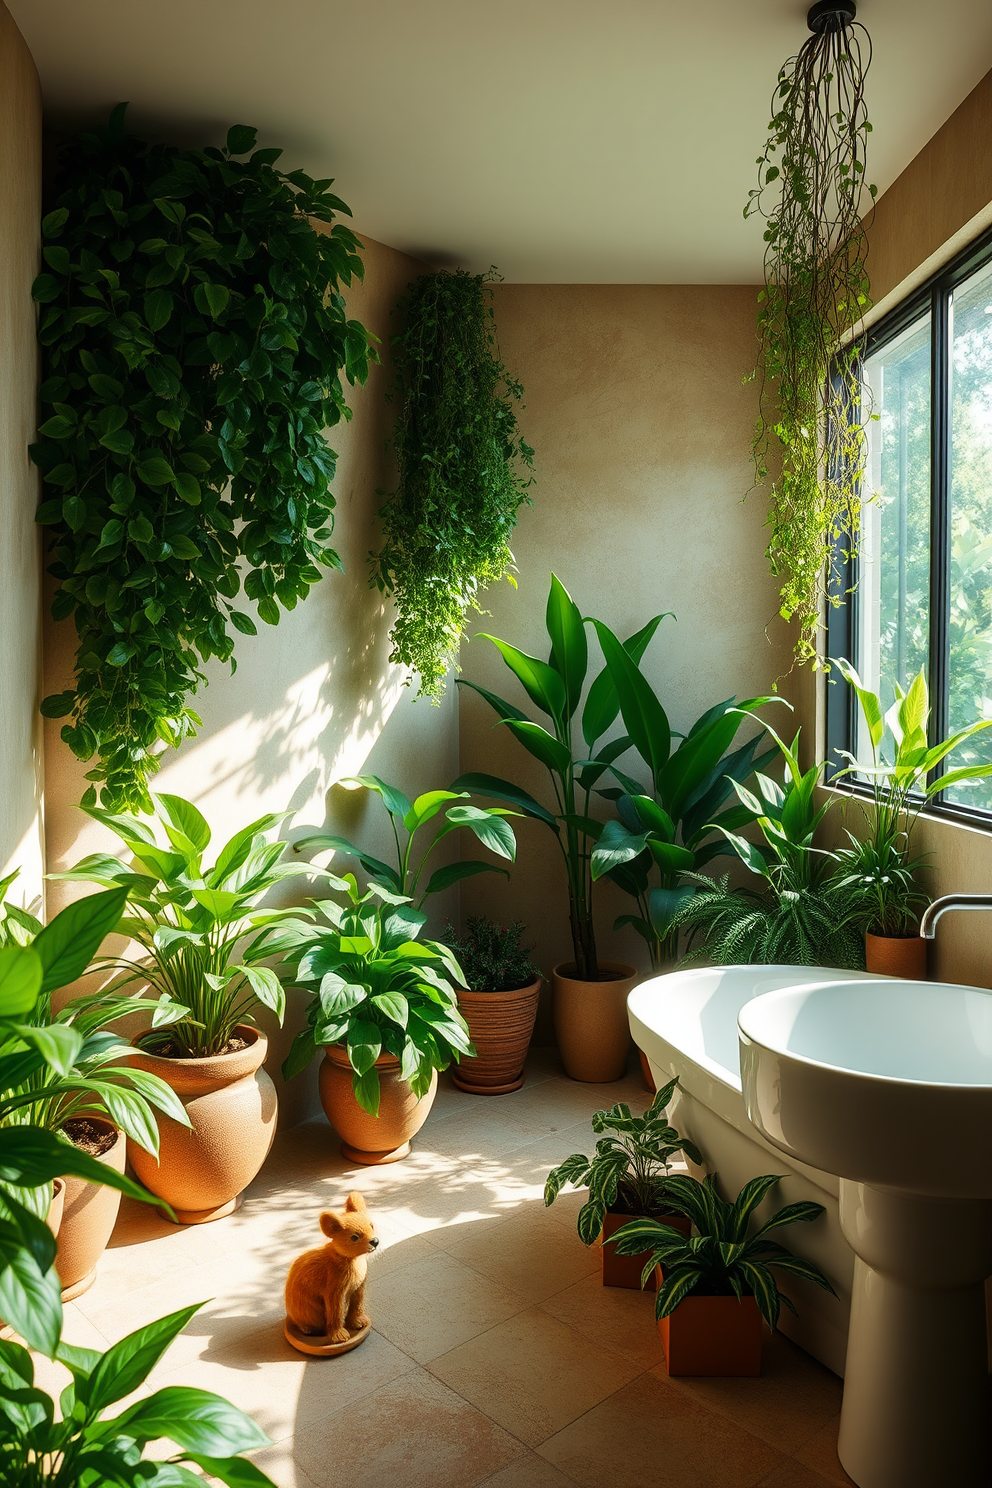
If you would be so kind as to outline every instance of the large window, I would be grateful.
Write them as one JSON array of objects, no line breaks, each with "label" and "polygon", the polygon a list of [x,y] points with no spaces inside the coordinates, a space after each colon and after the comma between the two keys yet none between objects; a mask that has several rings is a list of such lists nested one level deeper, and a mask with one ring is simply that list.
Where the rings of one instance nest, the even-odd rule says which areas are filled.
[{"label": "large window", "polygon": [[[927,669],[932,701],[934,738],[992,713],[992,240],[987,238],[964,254],[870,332],[865,347],[863,380],[873,416],[868,423],[869,452],[859,553],[837,579],[847,601],[829,614],[828,647],[831,656],[849,656],[887,707],[922,665]],[[828,685],[828,754],[834,763],[838,748],[868,754],[846,685]],[[950,788],[937,799],[934,810],[959,817],[980,815],[992,827],[992,778]],[[992,729],[975,737],[955,757],[955,765],[992,759]]]}]

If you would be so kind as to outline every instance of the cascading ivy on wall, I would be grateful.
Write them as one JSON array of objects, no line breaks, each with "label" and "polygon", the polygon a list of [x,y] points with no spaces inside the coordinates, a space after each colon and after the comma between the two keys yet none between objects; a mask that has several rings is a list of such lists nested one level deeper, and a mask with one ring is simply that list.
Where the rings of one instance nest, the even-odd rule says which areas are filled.
[{"label": "cascading ivy on wall", "polygon": [[385,540],[372,560],[372,584],[394,597],[399,615],[393,627],[391,659],[418,672],[421,693],[439,701],[449,667],[455,662],[468,610],[479,609],[479,592],[507,576],[512,582],[513,556],[508,542],[531,479],[522,472],[533,465],[533,451],[519,433],[514,407],[524,391],[499,358],[490,287],[496,271],[480,276],[461,270],[421,276],[399,308],[406,314],[406,329],[393,338],[396,375],[393,387],[402,400],[392,440],[399,466],[399,483],[379,513]]},{"label": "cascading ivy on wall", "polygon": [[279,149],[256,150],[253,128],[232,127],[225,149],[184,150],[144,142],[126,133],[123,104],[104,129],[75,137],[63,152],[62,193],[43,223],[45,271],[37,279],[46,412],[32,456],[43,472],[44,498],[36,519],[53,530],[54,618],[74,617],[78,638],[73,689],[44,700],[46,717],[71,716],[61,735],[81,760],[99,759],[87,775],[109,806],[142,807],[160,750],[193,734],[200,721],[189,704],[211,656],[235,664],[233,630],[255,635],[255,622],[234,604],[242,587],[264,622],[275,625],[339,559],[330,544],[335,458],[321,431],[350,416],[341,381],[365,382],[372,353],[367,330],[347,317],[340,287],[362,276],[359,241],[334,215],[348,210],[324,181],[275,169]]},{"label": "cascading ivy on wall", "polygon": [[743,214],[765,218],[764,284],[758,311],[760,414],[753,447],[756,483],[765,481],[772,467],[767,556],[781,583],[781,615],[797,622],[796,660],[816,664],[821,609],[836,560],[857,541],[866,450],[859,347],[854,334],[870,304],[864,210],[877,193],[865,178],[867,136],[871,130],[864,99],[864,82],[872,51],[867,32],[855,20],[855,0],[821,0],[807,14],[811,36],[779,72],[767,143],[758,161],[758,183]]}]

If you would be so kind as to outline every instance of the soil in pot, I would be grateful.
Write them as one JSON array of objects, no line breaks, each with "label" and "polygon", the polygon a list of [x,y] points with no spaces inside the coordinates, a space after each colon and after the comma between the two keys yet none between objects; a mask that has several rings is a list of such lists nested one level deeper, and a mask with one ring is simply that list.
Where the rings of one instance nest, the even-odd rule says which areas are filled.
[{"label": "soil in pot", "polygon": [[352,1085],[352,1070],[345,1047],[333,1044],[325,1048],[318,1074],[320,1099],[328,1120],[341,1137],[341,1154],[350,1161],[366,1165],[380,1165],[400,1160],[409,1154],[411,1139],[423,1126],[436,1097],[437,1075],[435,1071],[429,1092],[419,1100],[413,1093],[408,1082],[400,1078],[399,1059],[384,1052],[375,1060],[380,1082],[379,1116],[373,1117],[358,1104]]},{"label": "soil in pot", "polygon": [[476,1057],[463,1057],[452,1069],[452,1079],[457,1087],[466,1092],[485,1095],[500,1095],[519,1089],[524,1083],[524,1066],[537,1014],[542,978],[538,977],[522,988],[505,991],[481,992],[460,989],[458,996],[459,1009],[468,1024],[471,1038],[477,1050]]},{"label": "soil in pot", "polygon": [[597,982],[577,979],[573,963],[563,963],[553,970],[553,1018],[556,1037],[566,1073],[574,1080],[590,1083],[607,1083],[623,1078],[630,1044],[630,1036],[626,1002],[638,976],[635,969],[623,963],[600,962],[601,977]]},{"label": "soil in pot", "polygon": [[877,935],[867,932],[866,937],[866,970],[879,975],[888,975],[918,981],[927,980],[927,941],[918,935],[894,937]]},{"label": "soil in pot", "polygon": [[[109,1241],[119,1211],[121,1196],[119,1190],[94,1184],[70,1175],[64,1179],[63,1211],[58,1233],[57,1269],[62,1286],[63,1301],[69,1301],[85,1292],[95,1280],[97,1265]],[[65,1125],[64,1132],[74,1144],[118,1173],[125,1171],[126,1144],[122,1133],[107,1119],[93,1116],[72,1118]]]},{"label": "soil in pot", "polygon": [[[689,1220],[681,1215],[657,1212],[647,1216],[632,1210],[617,1209],[606,1211],[601,1237],[602,1255],[602,1284],[606,1286],[640,1290],[643,1269],[649,1258],[648,1251],[634,1256],[624,1256],[617,1254],[615,1246],[607,1243],[617,1230],[634,1219],[647,1217],[669,1225],[688,1236],[691,1228]],[[657,1286],[657,1273],[647,1284],[643,1290],[654,1290]]]},{"label": "soil in pot", "polygon": [[711,1295],[695,1292],[684,1298],[668,1317],[658,1321],[668,1375],[683,1377],[752,1377],[761,1374],[762,1319],[754,1297],[748,1294],[739,1300],[733,1295]]},{"label": "soil in pot", "polygon": [[224,1053],[199,1058],[170,1056],[161,1050],[169,1046],[156,1042],[154,1052],[136,1046],[129,1063],[160,1076],[177,1093],[193,1125],[188,1129],[159,1113],[160,1154],[158,1159],[129,1141],[128,1156],[138,1180],[173,1209],[178,1224],[203,1223],[226,1216],[239,1206],[243,1190],[258,1173],[274,1139],[278,1106],[275,1086],[262,1066],[267,1052],[267,1038],[255,1028],[240,1024]]}]

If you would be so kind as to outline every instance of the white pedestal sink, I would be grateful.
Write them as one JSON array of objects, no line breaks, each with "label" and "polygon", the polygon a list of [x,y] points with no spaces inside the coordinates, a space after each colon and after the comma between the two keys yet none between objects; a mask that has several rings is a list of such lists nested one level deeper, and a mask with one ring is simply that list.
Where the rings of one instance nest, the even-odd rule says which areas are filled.
[{"label": "white pedestal sink", "polygon": [[841,1226],[857,1257],[839,1442],[840,1461],[860,1488],[988,1488],[992,1480],[992,1435],[983,1284],[992,1271],[992,992],[965,986],[881,980],[809,984],[769,992],[744,1005],[739,1015],[742,1086],[748,1115],[768,1141],[791,1157],[840,1177]]}]

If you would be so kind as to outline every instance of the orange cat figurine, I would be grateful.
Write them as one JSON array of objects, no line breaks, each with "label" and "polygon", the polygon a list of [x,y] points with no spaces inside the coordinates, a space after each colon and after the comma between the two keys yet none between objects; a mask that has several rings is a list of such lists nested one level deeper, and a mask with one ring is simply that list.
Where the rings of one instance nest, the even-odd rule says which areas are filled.
[{"label": "orange cat figurine", "polygon": [[379,1243],[362,1194],[354,1192],[348,1195],[343,1211],[328,1211],[321,1214],[319,1224],[328,1241],[326,1245],[306,1251],[291,1266],[285,1286],[286,1317],[301,1335],[326,1337],[331,1344],[348,1343],[353,1332],[369,1326],[370,1320],[363,1309],[368,1255],[376,1250]]}]

